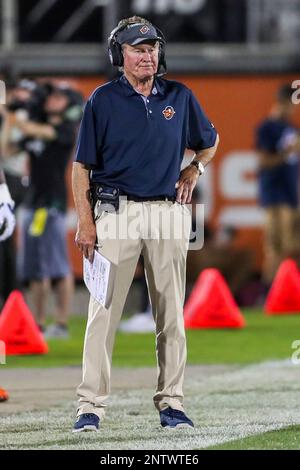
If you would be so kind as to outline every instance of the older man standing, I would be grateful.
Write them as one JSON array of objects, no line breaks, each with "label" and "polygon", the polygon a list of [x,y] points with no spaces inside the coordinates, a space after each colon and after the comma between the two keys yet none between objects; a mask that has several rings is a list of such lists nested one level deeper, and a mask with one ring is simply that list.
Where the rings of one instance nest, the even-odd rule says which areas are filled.
[{"label": "older man standing", "polygon": [[[85,257],[92,261],[96,244],[101,253],[117,266],[111,306],[107,309],[91,297],[85,339],[83,361],[83,379],[78,388],[79,402],[74,432],[99,429],[99,423],[103,416],[110,388],[110,372],[114,337],[139,256],[143,255],[147,280],[156,327],[156,347],[158,366],[158,382],[154,400],[163,427],[193,426],[192,421],[186,416],[183,406],[183,378],[186,359],[186,345],[183,316],[183,308],[185,285],[185,266],[189,235],[189,230],[179,239],[166,239],[146,236],[147,229],[142,223],[137,237],[118,238],[113,235],[103,241],[102,233],[103,225],[108,222],[124,221],[124,213],[119,208],[119,196],[125,196],[128,209],[136,208],[143,212],[143,222],[150,213],[160,210],[163,216],[152,229],[154,233],[161,235],[163,220],[167,220],[171,212],[184,221],[189,220],[189,213],[184,204],[190,200],[199,175],[204,173],[204,167],[214,156],[218,142],[216,130],[207,118],[190,90],[180,83],[159,78],[166,71],[165,56],[165,40],[162,33],[144,18],[132,17],[121,21],[109,37],[109,51],[112,64],[122,69],[123,76],[96,89],[87,102],[79,134],[76,158],[73,168],[73,192],[79,220],[76,242]],[[196,155],[192,164],[180,173],[180,167],[185,148],[193,149]],[[114,212],[105,211],[103,204],[108,203],[115,208]],[[90,206],[90,193],[93,198],[93,211]]]}]

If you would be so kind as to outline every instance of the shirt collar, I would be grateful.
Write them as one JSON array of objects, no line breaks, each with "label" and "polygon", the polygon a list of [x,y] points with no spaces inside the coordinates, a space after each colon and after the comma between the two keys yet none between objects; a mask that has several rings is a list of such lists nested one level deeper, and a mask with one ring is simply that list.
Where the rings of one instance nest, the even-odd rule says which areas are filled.
[{"label": "shirt collar", "polygon": [[[138,94],[137,93],[127,79],[124,74],[119,78],[119,81],[124,89],[126,96],[130,96],[136,94]],[[158,83],[161,81],[156,78],[155,78],[152,90],[152,95],[155,96],[158,94],[160,95],[164,95],[164,88],[162,83]]]}]

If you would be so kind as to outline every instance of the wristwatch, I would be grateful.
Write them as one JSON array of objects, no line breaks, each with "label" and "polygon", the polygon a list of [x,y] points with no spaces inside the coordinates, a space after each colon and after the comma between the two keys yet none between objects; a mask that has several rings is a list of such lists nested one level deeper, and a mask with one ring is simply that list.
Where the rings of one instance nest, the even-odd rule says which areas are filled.
[{"label": "wristwatch", "polygon": [[189,164],[195,166],[197,169],[199,173],[199,175],[201,175],[205,172],[205,168],[203,164],[200,161],[194,160]]}]

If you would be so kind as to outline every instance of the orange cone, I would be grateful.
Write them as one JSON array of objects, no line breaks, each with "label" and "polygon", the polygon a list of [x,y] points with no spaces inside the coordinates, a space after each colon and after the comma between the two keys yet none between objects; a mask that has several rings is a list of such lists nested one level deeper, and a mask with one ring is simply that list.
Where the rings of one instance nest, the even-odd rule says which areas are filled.
[{"label": "orange cone", "polygon": [[0,402],[3,402],[8,400],[9,399],[9,395],[7,391],[5,389],[1,388],[0,389]]},{"label": "orange cone", "polygon": [[0,315],[0,340],[4,342],[7,355],[28,354],[44,354],[48,352],[48,347],[36,324],[31,312],[25,302],[21,292],[17,291],[13,291],[8,298]]},{"label": "orange cone", "polygon": [[287,259],[282,262],[276,274],[266,300],[264,308],[265,312],[269,315],[289,313],[300,313],[300,274],[296,262],[291,259]]},{"label": "orange cone", "polygon": [[200,275],[185,306],[184,311],[185,324],[186,328],[241,328],[245,326],[245,321],[221,273],[216,269],[204,269]]}]

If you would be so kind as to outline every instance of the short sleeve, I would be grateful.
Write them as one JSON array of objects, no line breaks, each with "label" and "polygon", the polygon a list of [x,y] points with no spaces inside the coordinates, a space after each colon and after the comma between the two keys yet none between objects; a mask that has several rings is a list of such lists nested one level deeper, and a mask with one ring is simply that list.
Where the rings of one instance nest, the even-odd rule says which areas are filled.
[{"label": "short sleeve", "polygon": [[207,148],[213,147],[215,143],[217,134],[216,130],[213,124],[209,121],[199,103],[191,91],[189,89],[188,114],[188,121],[187,144],[187,148],[194,150],[201,150]]},{"label": "short sleeve", "polygon": [[97,136],[96,125],[96,118],[94,114],[93,105],[92,106],[93,101],[91,97],[87,102],[84,109],[83,115],[80,126],[78,135],[75,156],[75,161],[85,164],[89,166],[97,166],[98,162],[99,136]]}]

